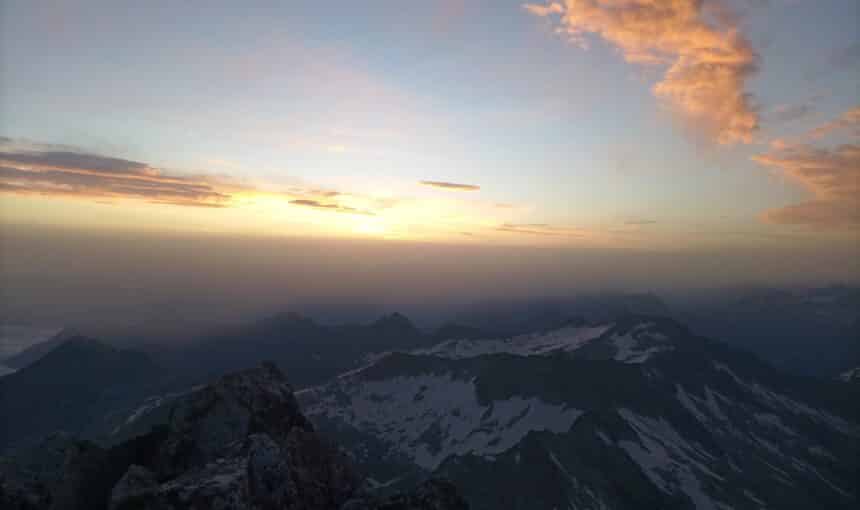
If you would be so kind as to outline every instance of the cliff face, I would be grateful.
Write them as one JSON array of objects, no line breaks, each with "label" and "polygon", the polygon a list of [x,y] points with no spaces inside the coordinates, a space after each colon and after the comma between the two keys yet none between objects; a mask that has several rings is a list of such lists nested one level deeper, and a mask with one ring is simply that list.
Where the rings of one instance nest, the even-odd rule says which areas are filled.
[{"label": "cliff face", "polygon": [[430,481],[412,492],[382,501],[360,491],[360,483],[338,452],[322,442],[311,425],[300,412],[291,387],[277,368],[271,364],[231,374],[176,401],[173,405],[168,423],[146,434],[107,449],[88,442],[69,440],[50,448],[62,452],[61,477],[49,469],[37,470],[18,465],[16,475],[4,483],[0,501],[12,508],[144,510],[179,509],[265,509],[306,510],[398,508],[457,509],[467,508],[454,489],[444,482]]}]

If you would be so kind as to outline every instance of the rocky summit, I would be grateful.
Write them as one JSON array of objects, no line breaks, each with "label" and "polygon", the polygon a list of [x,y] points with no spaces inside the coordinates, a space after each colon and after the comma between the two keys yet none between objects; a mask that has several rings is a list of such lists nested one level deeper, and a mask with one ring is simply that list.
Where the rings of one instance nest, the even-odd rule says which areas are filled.
[{"label": "rocky summit", "polygon": [[168,421],[144,434],[108,448],[69,437],[54,437],[29,452],[20,452],[4,463],[0,485],[0,507],[5,509],[120,510],[217,509],[352,510],[397,509],[458,510],[468,508],[452,485],[442,480],[429,480],[407,493],[378,497],[361,488],[366,485],[354,474],[342,454],[319,438],[310,422],[301,414],[291,387],[275,365],[266,363],[259,367],[231,374],[172,401]]}]

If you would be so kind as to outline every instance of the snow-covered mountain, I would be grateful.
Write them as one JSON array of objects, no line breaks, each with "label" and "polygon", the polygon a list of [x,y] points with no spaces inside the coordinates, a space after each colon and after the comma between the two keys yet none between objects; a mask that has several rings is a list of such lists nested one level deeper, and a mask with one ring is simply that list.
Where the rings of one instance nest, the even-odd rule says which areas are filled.
[{"label": "snow-covered mountain", "polygon": [[858,504],[856,475],[860,461],[860,424],[853,385],[785,376],[749,355],[694,335],[678,323],[662,318],[633,317],[602,325],[572,325],[545,333],[486,340],[450,339],[432,347],[377,357],[362,369],[346,373],[330,383],[298,393],[306,413],[322,432],[332,435],[353,454],[355,462],[378,484],[394,487],[430,473],[451,478],[462,489],[473,508],[845,508]]}]

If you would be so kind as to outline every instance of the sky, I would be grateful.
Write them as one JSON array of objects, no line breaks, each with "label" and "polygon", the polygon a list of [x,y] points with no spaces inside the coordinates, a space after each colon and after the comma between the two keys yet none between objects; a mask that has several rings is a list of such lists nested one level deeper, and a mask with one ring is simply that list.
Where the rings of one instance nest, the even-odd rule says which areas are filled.
[{"label": "sky", "polygon": [[860,245],[860,65],[859,4],[854,0],[632,0],[368,2],[127,2],[0,0],[0,233],[7,239],[2,271],[31,269],[12,237],[38,232],[62,252],[59,234],[103,235],[116,241],[137,236],[217,235],[232,239],[363,241],[383,250],[398,243],[484,249],[496,256],[512,248],[550,248],[556,253],[611,253],[639,261],[636,281],[648,279],[647,253],[664,257],[716,253],[747,263],[743,271],[710,273],[690,267],[685,279],[712,282],[750,278],[763,260],[804,258],[801,265],[776,263],[784,280],[820,278],[857,280]]}]

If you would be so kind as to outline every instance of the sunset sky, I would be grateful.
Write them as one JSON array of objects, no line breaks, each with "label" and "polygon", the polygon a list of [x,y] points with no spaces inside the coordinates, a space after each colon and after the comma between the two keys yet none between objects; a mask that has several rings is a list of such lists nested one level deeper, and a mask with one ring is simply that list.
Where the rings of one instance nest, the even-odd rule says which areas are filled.
[{"label": "sunset sky", "polygon": [[860,4],[855,0],[574,0],[532,4],[515,1],[353,2],[117,2],[0,0],[0,225],[153,232],[203,232],[254,236],[380,239],[472,244],[561,245],[673,250],[704,246],[757,246],[789,239],[796,246],[856,245],[860,228],[860,37]]}]

